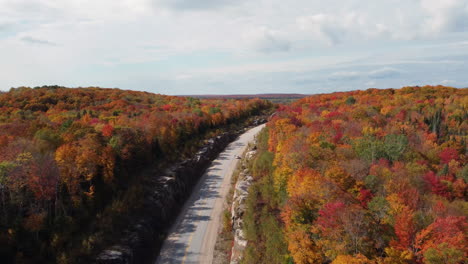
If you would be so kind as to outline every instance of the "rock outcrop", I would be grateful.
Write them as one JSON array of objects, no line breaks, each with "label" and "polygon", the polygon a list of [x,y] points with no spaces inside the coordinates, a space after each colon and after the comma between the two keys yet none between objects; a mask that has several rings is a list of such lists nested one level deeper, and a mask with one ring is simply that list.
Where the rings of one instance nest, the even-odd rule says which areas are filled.
[{"label": "rock outcrop", "polygon": [[230,264],[238,264],[242,257],[245,249],[247,245],[247,241],[244,234],[243,229],[243,216],[245,212],[246,208],[246,201],[248,194],[249,188],[253,181],[253,177],[250,175],[249,171],[246,167],[246,161],[252,158],[256,151],[255,147],[245,154],[245,158],[242,162],[241,166],[242,170],[238,177],[235,187],[233,198],[232,206],[231,208],[232,224],[234,236],[234,241],[233,246],[231,250],[231,257]]}]

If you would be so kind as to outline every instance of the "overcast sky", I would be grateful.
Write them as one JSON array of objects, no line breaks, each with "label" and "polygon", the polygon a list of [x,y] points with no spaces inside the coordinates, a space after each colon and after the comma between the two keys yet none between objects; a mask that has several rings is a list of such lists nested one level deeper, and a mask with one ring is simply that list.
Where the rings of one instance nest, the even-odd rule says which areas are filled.
[{"label": "overcast sky", "polygon": [[307,94],[359,89],[397,87],[409,85],[440,84],[458,87],[468,87],[468,0],[151,0],[0,0],[0,90],[21,86],[62,85],[71,87],[86,86],[114,87],[168,94],[222,94],[243,93],[294,92]]}]

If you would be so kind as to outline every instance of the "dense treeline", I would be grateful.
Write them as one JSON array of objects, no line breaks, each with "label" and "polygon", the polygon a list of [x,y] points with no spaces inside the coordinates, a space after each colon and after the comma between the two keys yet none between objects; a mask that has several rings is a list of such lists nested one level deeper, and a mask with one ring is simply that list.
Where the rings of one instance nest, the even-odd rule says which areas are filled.
[{"label": "dense treeline", "polygon": [[257,153],[253,160],[249,164],[250,170],[254,178],[254,182],[249,189],[249,194],[246,203],[246,210],[243,217],[244,223],[244,230],[246,239],[250,241],[245,251],[242,262],[245,263],[293,263],[291,258],[288,253],[288,249],[282,229],[280,211],[281,204],[274,188],[273,169],[274,154],[268,150],[269,128],[264,128],[257,137]]},{"label": "dense treeline", "polygon": [[[468,89],[426,86],[396,89],[356,91],[319,95],[304,98],[289,106],[281,106],[268,125],[268,144],[259,154],[253,164],[256,182],[252,189],[247,210],[245,230],[250,241],[245,263],[375,263],[454,263],[464,263],[468,256],[467,186],[468,180]],[[262,227],[253,230],[253,225],[270,226],[272,230],[270,234]],[[268,250],[276,255],[260,255]]]},{"label": "dense treeline", "polygon": [[123,218],[141,198],[142,192],[135,183],[142,168],[150,163],[162,166],[176,159],[193,153],[206,137],[215,135],[217,129],[244,119],[270,106],[268,102],[257,99],[245,100],[209,99],[203,100],[187,97],[166,96],[142,92],[95,88],[81,88],[71,89],[54,86],[33,88],[21,87],[0,95],[0,255],[3,262],[55,262],[64,263],[85,261],[83,257],[92,254],[105,240],[109,233],[117,232],[116,227]]}]

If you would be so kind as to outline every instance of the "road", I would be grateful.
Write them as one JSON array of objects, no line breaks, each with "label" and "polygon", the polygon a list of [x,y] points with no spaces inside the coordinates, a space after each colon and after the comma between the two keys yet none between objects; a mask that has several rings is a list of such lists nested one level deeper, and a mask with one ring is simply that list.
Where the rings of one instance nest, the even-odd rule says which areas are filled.
[{"label": "road", "polygon": [[215,244],[223,210],[223,204],[231,186],[231,177],[239,160],[234,157],[241,156],[248,144],[254,137],[265,125],[261,125],[247,131],[243,134],[235,141],[228,145],[226,149],[211,164],[194,189],[190,197],[185,204],[163,245],[158,258],[155,264],[173,264],[171,263],[192,264],[197,263],[208,264],[212,262],[214,249]]}]

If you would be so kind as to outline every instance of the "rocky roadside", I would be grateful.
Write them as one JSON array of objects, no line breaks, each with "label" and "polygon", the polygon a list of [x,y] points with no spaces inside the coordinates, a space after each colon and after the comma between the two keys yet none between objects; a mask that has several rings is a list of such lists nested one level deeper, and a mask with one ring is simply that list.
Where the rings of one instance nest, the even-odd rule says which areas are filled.
[{"label": "rocky roadside", "polygon": [[[234,236],[234,242],[231,251],[231,255],[230,264],[238,264],[242,258],[244,251],[247,245],[247,241],[244,234],[243,227],[243,216],[246,209],[246,201],[248,194],[249,188],[253,181],[253,177],[251,176],[247,166],[243,166],[243,170],[239,175],[238,180],[235,186],[233,201],[231,209],[231,217],[232,225]],[[256,148],[254,144],[254,146],[250,151],[245,154],[245,160],[248,161],[253,157],[256,152]]]},{"label": "rocky roadside", "polygon": [[213,264],[226,264],[224,263],[238,264],[242,258],[245,249],[247,245],[247,241],[244,234],[243,227],[243,216],[246,209],[246,201],[249,188],[253,181],[253,178],[250,173],[248,167],[248,163],[256,153],[256,142],[254,142],[247,151],[241,161],[237,171],[235,172],[239,174],[234,177],[233,190],[232,197],[229,197],[227,207],[226,209],[229,210],[231,230],[222,230],[227,228],[222,226],[221,225],[215,248],[215,253]]}]

